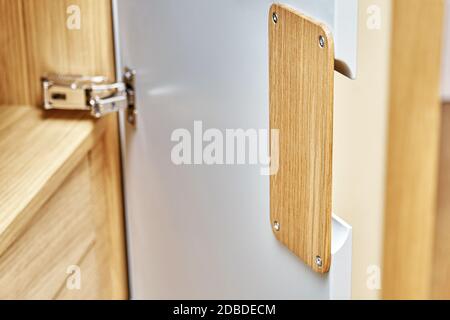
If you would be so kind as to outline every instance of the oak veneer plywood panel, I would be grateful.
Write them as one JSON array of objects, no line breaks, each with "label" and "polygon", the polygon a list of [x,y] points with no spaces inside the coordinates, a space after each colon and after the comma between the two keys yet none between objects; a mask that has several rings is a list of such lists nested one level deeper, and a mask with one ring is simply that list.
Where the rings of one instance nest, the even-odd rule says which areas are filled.
[{"label": "oak veneer plywood panel", "polygon": [[119,239],[123,239],[123,234],[118,235],[117,232],[123,232],[123,228],[113,229],[116,227],[123,226],[123,221],[116,223],[112,219],[123,216],[115,213],[122,207],[110,202],[108,194],[112,193],[111,185],[106,184],[108,160],[106,149],[107,133],[89,153],[87,157],[89,162],[89,172],[91,187],[92,200],[91,204],[92,208],[92,225],[95,229],[96,239],[95,244],[86,253],[79,264],[82,275],[82,286],[81,290],[69,290],[63,287],[56,297],[58,299],[127,299],[126,277],[125,250],[123,241],[116,242]]},{"label": "oak veneer plywood panel", "polygon": [[28,76],[26,49],[23,18],[22,13],[23,8],[22,4],[22,0],[0,0],[0,69],[0,105],[5,104],[25,104],[29,103]]},{"label": "oak veneer plywood panel", "polygon": [[450,143],[449,139],[450,135],[450,104],[445,104],[442,109],[440,156],[439,167],[438,198],[437,213],[435,225],[435,232],[434,253],[432,279],[432,299],[450,299],[450,196]]},{"label": "oak veneer plywood panel", "polygon": [[[40,84],[39,80],[42,75],[49,72],[67,74],[103,75],[114,81],[115,77],[114,50],[111,0],[43,0],[38,2],[30,1],[24,3],[25,28],[30,49],[28,57],[31,65],[30,76],[31,96],[40,104]],[[106,201],[106,207],[96,209],[96,214],[106,214],[108,231],[101,234],[109,244],[107,255],[110,255],[112,260],[107,265],[113,276],[107,280],[111,283],[112,298],[125,298],[127,294],[127,281],[124,227],[124,214],[122,202],[121,169],[117,116],[113,114],[104,119],[106,132],[100,144],[104,144],[103,155],[93,158],[101,159],[102,163],[99,167],[98,176],[92,177],[94,184],[101,180],[104,188],[97,188],[103,191],[104,198],[100,199],[100,192],[97,193],[98,200],[94,204],[101,206],[102,201]],[[79,6],[81,15],[81,25],[79,30],[70,30],[66,25],[68,15],[67,8],[74,5]],[[48,19],[50,11],[53,19]]]},{"label": "oak veneer plywood panel", "polygon": [[[323,273],[328,271],[331,263],[331,202],[332,168],[333,112],[334,50],[333,38],[325,27],[286,7],[278,5],[272,5],[269,15],[270,88],[270,129],[279,129],[279,171],[270,178],[270,207],[272,224],[279,221],[281,230],[273,232],[277,238],[316,271]],[[325,43],[323,49],[319,44],[319,36],[324,37]],[[322,259],[322,268],[315,263],[317,255]],[[273,13],[277,15],[277,23],[273,23]],[[272,157],[275,150],[272,145]]]},{"label": "oak veneer plywood panel", "polygon": [[37,213],[23,231],[21,235],[0,258],[0,299],[53,299],[61,289],[66,287],[67,268],[72,265],[77,265],[88,249],[95,243],[95,232],[92,213],[91,198],[92,193],[88,160],[86,156],[70,175],[59,189]]},{"label": "oak veneer plywood panel", "polygon": [[440,76],[444,4],[442,0],[393,0],[393,26],[391,56],[391,72],[386,197],[383,281],[383,298],[418,299],[429,298],[431,292],[432,266],[435,219],[437,192],[437,182],[440,124]]},{"label": "oak veneer plywood panel", "polygon": [[[46,73],[76,74],[91,75],[103,75],[114,81],[115,76],[114,63],[114,54],[111,0],[49,0],[29,1],[23,0],[25,31],[28,50],[30,94],[34,103],[41,104],[41,90],[40,77]],[[80,29],[68,29],[67,24],[68,14],[67,9],[74,4],[80,8]]]},{"label": "oak veneer plywood panel", "polygon": [[[113,299],[124,299],[128,298],[128,276],[127,255],[125,229],[126,222],[124,212],[122,186],[122,178],[119,137],[119,130],[116,117],[109,117],[107,120],[106,129],[104,137],[103,149],[97,150],[103,157],[102,167],[103,169],[103,178],[102,182],[105,190],[105,199],[106,207],[105,214],[107,222],[101,226],[107,228],[105,240],[109,246],[109,256],[111,277],[110,280],[112,296]],[[95,153],[96,149],[92,151]]]},{"label": "oak veneer plywood panel", "polygon": [[442,77],[441,90],[442,99],[446,104],[450,103],[450,0],[445,0],[445,7],[446,13],[445,11],[444,41],[443,59],[442,70],[441,79]]},{"label": "oak veneer plywood panel", "polygon": [[33,217],[47,200],[53,195],[70,173],[93,147],[105,130],[105,119],[94,121],[86,114],[78,112],[47,112],[45,118],[42,111],[34,107],[28,106],[0,107],[1,124],[0,129],[0,179],[0,187],[0,256],[22,234]]},{"label": "oak veneer plywood panel", "polygon": [[[85,285],[81,291],[69,292],[63,287],[57,287],[58,291],[53,291],[55,284],[44,285],[37,280],[33,282],[27,278],[31,271],[24,272],[22,283],[18,283],[17,287],[8,287],[11,292],[23,298],[58,298],[71,297],[75,298],[116,299],[127,298],[127,273],[122,202],[120,188],[120,166],[118,154],[118,140],[114,139],[116,130],[115,117],[107,117],[97,121],[82,113],[51,112],[43,119],[43,112],[33,107],[22,106],[0,107],[0,117],[4,120],[0,124],[0,154],[0,206],[0,262],[7,257],[11,249],[17,247],[24,237],[30,242],[33,237],[37,237],[37,231],[30,232],[30,226],[34,225],[50,237],[55,233],[59,233],[58,244],[71,241],[70,233],[59,225],[46,223],[55,230],[51,232],[35,221],[48,212],[58,210],[69,215],[70,209],[76,210],[85,223],[78,228],[74,225],[72,228],[82,235],[89,231],[88,241],[75,248],[74,252],[80,261],[72,262],[86,268]],[[21,265],[26,261],[30,262],[31,251],[35,254],[40,251],[38,244],[31,246],[23,245],[23,250],[13,250],[18,252],[7,265]],[[56,264],[56,260],[61,259],[61,264],[66,264],[66,260],[57,251],[47,251],[34,266],[37,270],[44,260],[51,264]],[[76,181],[76,189],[69,189],[66,193],[64,185],[70,180]],[[58,274],[57,281],[62,282],[66,274]],[[87,170],[79,165],[80,161],[87,162]],[[53,205],[43,205],[50,197],[58,201],[49,200]],[[73,170],[72,179],[67,177]]]},{"label": "oak veneer plywood panel", "polygon": [[[117,126],[109,125],[102,140],[89,154],[90,163],[91,179],[95,193],[95,202],[93,202],[95,217],[96,232],[98,239],[96,246],[97,259],[100,266],[109,266],[109,268],[103,270],[103,276],[100,278],[102,291],[102,296],[114,299],[126,299],[128,290],[127,285],[127,272],[125,240],[124,228],[125,224],[123,212],[121,194],[120,165],[118,162],[118,157],[110,157],[109,154],[119,154],[119,148],[118,141],[110,138],[119,135],[115,131]],[[111,117],[110,120],[115,119]]]},{"label": "oak veneer plywood panel", "polygon": [[[63,285],[55,296],[55,300],[101,300],[108,299],[109,296],[107,291],[109,287],[104,288],[104,282],[105,274],[99,265],[98,252],[98,247],[95,242],[85,253],[77,265],[79,265],[81,277],[80,289],[70,289],[65,285]],[[69,280],[68,275],[64,282]]]},{"label": "oak veneer plywood panel", "polygon": [[115,173],[110,175],[111,171],[118,168],[114,163],[115,157],[108,157],[108,151],[111,146],[111,132],[107,129],[104,135],[87,156],[89,164],[89,179],[91,194],[91,212],[92,226],[95,230],[95,244],[86,253],[79,264],[82,275],[82,290],[69,290],[63,286],[57,295],[56,299],[126,299],[128,290],[127,286],[126,253],[124,238],[124,230],[123,211],[121,207],[121,198],[114,198],[121,193],[114,188],[120,188],[120,177]]},{"label": "oak veneer plywood panel", "polygon": [[[104,75],[113,80],[115,76],[114,67],[114,51],[112,27],[111,0],[41,0],[37,1],[21,0],[0,0],[0,10],[2,19],[0,19],[0,43],[1,47],[0,54],[0,104],[8,105],[15,104],[31,104],[42,105],[40,77],[49,72],[68,74]],[[80,29],[69,29],[66,24],[69,17],[67,10],[72,4],[80,7]]]}]

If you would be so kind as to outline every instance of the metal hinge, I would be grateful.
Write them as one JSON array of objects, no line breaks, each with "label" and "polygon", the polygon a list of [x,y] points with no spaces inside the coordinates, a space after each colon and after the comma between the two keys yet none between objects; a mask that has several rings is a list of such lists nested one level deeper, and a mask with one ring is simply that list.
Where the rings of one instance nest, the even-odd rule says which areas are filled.
[{"label": "metal hinge", "polygon": [[128,122],[135,126],[137,115],[135,101],[135,79],[136,73],[134,70],[126,68],[124,72],[123,81],[115,83],[108,83],[107,78],[102,76],[96,76],[92,77],[68,75],[58,75],[52,74],[42,78],[44,105],[44,109],[84,110],[89,111],[93,117],[99,118],[108,113],[126,110]]}]

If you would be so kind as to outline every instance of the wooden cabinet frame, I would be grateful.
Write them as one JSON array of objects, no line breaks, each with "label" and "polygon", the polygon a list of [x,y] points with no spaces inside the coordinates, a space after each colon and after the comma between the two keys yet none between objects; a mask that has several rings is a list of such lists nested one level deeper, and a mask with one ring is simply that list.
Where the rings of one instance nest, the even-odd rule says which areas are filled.
[{"label": "wooden cabinet frame", "polygon": [[[25,271],[15,275],[22,278],[22,287],[11,282],[4,272],[0,277],[0,297],[27,298],[65,298],[122,299],[128,297],[127,270],[119,140],[117,116],[112,114],[96,122],[80,112],[41,112],[41,76],[47,73],[95,75],[107,76],[113,82],[115,78],[114,49],[112,19],[112,5],[110,0],[42,0],[38,1],[18,0],[0,0],[0,48],[0,107],[3,114],[0,135],[5,142],[14,134],[18,135],[14,145],[2,144],[3,151],[7,150],[17,163],[9,163],[8,170],[1,173],[2,186],[0,193],[0,268],[6,267],[12,272],[18,263],[31,263],[43,257],[41,252],[19,256],[14,260],[8,250],[14,245],[22,246],[25,251],[32,247],[24,239],[27,232],[40,233],[36,229],[42,219],[55,211],[55,227],[51,230],[60,240],[50,238],[48,243],[67,240],[64,236],[64,225],[57,224],[56,212],[61,211],[76,215],[76,211],[67,206],[83,203],[80,214],[92,221],[85,225],[93,227],[91,234],[83,228],[87,238],[92,237],[92,242],[87,251],[73,263],[83,264],[86,268],[85,278],[89,283],[85,290],[78,292],[67,292],[62,282],[57,292],[52,281],[63,281],[56,276],[49,275],[50,282],[23,292],[23,287],[32,288],[36,277],[32,276],[28,279]],[[77,6],[80,10],[80,28],[68,28],[69,6]],[[43,269],[43,273],[50,272],[51,254],[49,260],[39,262]],[[14,166],[31,169],[33,174],[26,174],[26,169],[20,170],[11,178],[10,173]],[[15,122],[28,123],[30,130],[21,129]],[[71,181],[85,181],[78,184],[79,192],[71,186]],[[54,137],[51,143],[45,143],[49,138],[50,130]],[[53,158],[49,158],[50,150],[58,151]],[[66,277],[66,265],[63,270],[56,270]],[[70,201],[78,196],[79,202]],[[27,166],[27,160],[33,163]]]}]

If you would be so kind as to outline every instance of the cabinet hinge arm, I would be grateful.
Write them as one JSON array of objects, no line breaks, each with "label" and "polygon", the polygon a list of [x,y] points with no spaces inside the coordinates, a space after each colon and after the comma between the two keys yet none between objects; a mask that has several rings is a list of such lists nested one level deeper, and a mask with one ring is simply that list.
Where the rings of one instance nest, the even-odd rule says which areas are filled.
[{"label": "cabinet hinge arm", "polygon": [[136,71],[126,68],[123,77],[122,82],[108,83],[107,78],[100,76],[89,77],[85,76],[63,75],[51,74],[42,78],[43,98],[43,105],[46,110],[54,109],[75,110],[85,110],[90,112],[93,117],[99,118],[109,113],[123,110],[127,110],[127,120],[134,126],[136,122],[135,83]]}]

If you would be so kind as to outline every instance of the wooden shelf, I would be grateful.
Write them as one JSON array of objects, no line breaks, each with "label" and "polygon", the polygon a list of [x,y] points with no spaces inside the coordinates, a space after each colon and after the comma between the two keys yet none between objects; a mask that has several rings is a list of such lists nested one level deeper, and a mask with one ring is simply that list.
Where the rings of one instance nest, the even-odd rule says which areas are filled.
[{"label": "wooden shelf", "polygon": [[0,185],[0,256],[19,235],[40,208],[58,188],[61,184],[80,161],[94,145],[105,129],[104,121],[94,121],[84,112],[49,112],[43,113],[40,109],[30,106],[0,106],[0,181],[3,181]]}]

